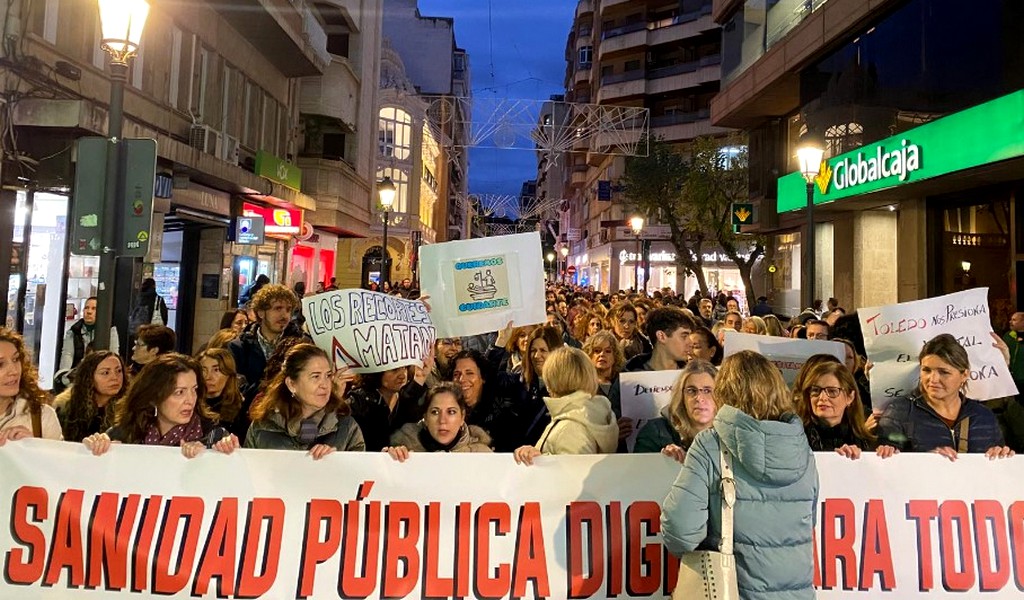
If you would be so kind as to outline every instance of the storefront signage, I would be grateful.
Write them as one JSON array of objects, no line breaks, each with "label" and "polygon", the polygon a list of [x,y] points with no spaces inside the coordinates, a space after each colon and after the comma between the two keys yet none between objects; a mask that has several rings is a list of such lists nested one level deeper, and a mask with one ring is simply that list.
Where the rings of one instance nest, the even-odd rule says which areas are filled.
[{"label": "storefront signage", "polygon": [[266,235],[283,236],[290,236],[300,234],[303,220],[303,213],[301,209],[272,207],[266,207],[249,203],[243,203],[243,216],[259,216],[263,218],[265,225],[265,231]]},{"label": "storefront signage", "polygon": [[[642,239],[666,240],[671,239],[671,228],[667,225],[645,225],[641,232],[639,237]],[[637,236],[633,232],[632,228],[627,226],[615,227],[617,240],[635,240]]]},{"label": "storefront signage", "polygon": [[260,216],[244,216],[238,218],[236,222],[235,237],[235,242],[244,245],[262,245],[265,240],[265,225],[264,218]]},{"label": "storefront signage", "polygon": [[255,162],[255,169],[256,175],[269,179],[296,191],[301,191],[301,170],[297,166],[263,150],[259,150],[256,155]]},{"label": "storefront signage", "polygon": [[[824,161],[813,191],[815,204],[822,204],[894,187],[1008,159],[1024,156],[1024,89],[1014,93],[936,120],[891,137]],[[792,173],[778,180],[778,209],[779,213],[797,210],[807,206],[807,186],[801,174]]]},{"label": "storefront signage", "polygon": [[227,217],[231,215],[231,202],[229,194],[190,182],[188,189],[173,189],[172,201],[174,205],[192,208],[206,212]]},{"label": "storefront signage", "polygon": [[[662,251],[651,252],[649,257],[651,263],[675,263],[676,255],[674,252]],[[723,253],[703,253],[703,263],[709,263],[726,262],[730,261],[729,257]],[[619,254],[619,260],[620,264],[624,264],[634,262],[638,259],[638,255],[633,252],[629,252],[622,250]],[[745,260],[750,256],[747,254],[739,254],[739,258]]]}]

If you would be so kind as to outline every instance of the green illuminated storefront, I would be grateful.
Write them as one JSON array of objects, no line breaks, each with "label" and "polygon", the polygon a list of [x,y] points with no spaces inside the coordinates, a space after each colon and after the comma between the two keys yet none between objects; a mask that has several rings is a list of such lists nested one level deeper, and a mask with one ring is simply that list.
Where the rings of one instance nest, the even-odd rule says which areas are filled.
[{"label": "green illuminated storefront", "polygon": [[[823,298],[834,296],[850,308],[910,300],[977,286],[989,286],[994,316],[1024,304],[1017,290],[1017,282],[1024,274],[1024,215],[1015,202],[1024,192],[1024,89],[929,122],[848,152],[825,158],[815,184],[817,271],[816,289]],[[805,232],[806,183],[798,172],[779,178],[777,208],[780,224]],[[788,236],[799,245],[799,232]],[[799,261],[800,251],[791,254]]]}]

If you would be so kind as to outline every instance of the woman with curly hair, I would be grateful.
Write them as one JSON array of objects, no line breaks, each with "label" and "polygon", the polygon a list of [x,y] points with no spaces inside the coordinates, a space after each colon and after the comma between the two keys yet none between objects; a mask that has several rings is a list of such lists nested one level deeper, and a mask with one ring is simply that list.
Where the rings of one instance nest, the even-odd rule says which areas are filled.
[{"label": "woman with curly hair", "polygon": [[21,335],[9,329],[0,328],[0,446],[8,440],[12,441],[28,437],[38,437],[57,440],[62,439],[62,430],[57,416],[54,410],[49,404],[49,395],[38,386],[38,371],[34,365]]},{"label": "woman with curly hair", "polygon": [[215,416],[205,405],[206,388],[200,365],[195,359],[178,353],[169,353],[160,356],[145,366],[133,379],[127,393],[115,408],[114,427],[103,433],[91,434],[81,441],[95,455],[101,455],[108,451],[112,443],[169,446],[180,446],[184,455],[189,458],[196,456],[205,448],[217,446],[218,450],[227,451],[229,447],[237,446],[237,439],[230,436],[224,428],[216,426]]},{"label": "woman with curly hair", "polygon": [[196,355],[202,369],[207,392],[206,403],[209,409],[216,415],[220,423],[241,439],[243,440],[249,424],[247,412],[248,408],[240,391],[238,376],[233,355],[226,348],[210,348]]},{"label": "woman with curly hair", "polygon": [[590,311],[580,313],[578,317],[574,322],[574,329],[573,334],[575,338],[582,343],[589,339],[593,335],[598,332],[605,329],[604,322],[601,316],[594,312]]},{"label": "woman with curly hair", "polygon": [[363,451],[366,447],[361,430],[351,415],[351,409],[336,392],[329,360],[325,352],[313,344],[301,343],[294,346],[286,355],[280,372],[276,374],[265,392],[253,404],[250,410],[251,424],[243,445],[247,448],[305,450],[316,460],[336,451]]},{"label": "woman with curly hair", "polygon": [[107,430],[112,426],[116,403],[125,393],[128,387],[127,371],[118,355],[109,351],[95,351],[86,355],[73,372],[73,385],[58,396],[53,403],[62,426],[65,441],[79,442],[89,435]]}]

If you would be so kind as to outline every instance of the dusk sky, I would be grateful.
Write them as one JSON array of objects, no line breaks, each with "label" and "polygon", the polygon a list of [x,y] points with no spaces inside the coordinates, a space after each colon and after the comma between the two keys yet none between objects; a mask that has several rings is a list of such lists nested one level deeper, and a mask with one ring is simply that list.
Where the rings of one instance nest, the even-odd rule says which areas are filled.
[{"label": "dusk sky", "polygon": [[[546,100],[552,95],[564,93],[563,80],[565,72],[564,52],[566,40],[574,15],[577,0],[419,0],[420,13],[424,16],[454,17],[457,44],[470,54],[471,81],[474,98],[520,98]],[[530,151],[475,148],[470,153],[470,193],[518,194],[523,180],[536,178],[536,154]]]}]

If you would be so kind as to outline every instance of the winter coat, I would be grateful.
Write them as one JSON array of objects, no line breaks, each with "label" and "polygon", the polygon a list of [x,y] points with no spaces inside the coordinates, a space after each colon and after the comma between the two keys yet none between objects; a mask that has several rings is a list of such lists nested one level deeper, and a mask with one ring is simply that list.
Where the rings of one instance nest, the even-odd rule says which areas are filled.
[{"label": "winter coat", "polygon": [[[479,426],[463,424],[463,429],[449,452],[492,452],[491,443],[491,437]],[[426,448],[420,438],[421,432],[427,435],[425,426],[422,421],[415,423],[407,423],[391,435],[391,446],[404,446],[414,452],[427,452]]]},{"label": "winter coat", "polygon": [[80,442],[85,437],[94,433],[107,431],[113,424],[114,400],[110,401],[104,408],[97,408],[91,422],[82,427],[77,427],[69,422],[69,408],[74,386],[66,389],[55,398],[53,407],[61,424],[65,442]]},{"label": "winter coat", "polygon": [[331,446],[340,451],[362,451],[366,449],[362,433],[354,419],[349,416],[341,416],[336,412],[325,413],[321,420],[317,436],[311,444],[304,444],[298,438],[298,432],[292,433],[289,429],[282,414],[278,412],[274,412],[262,420],[253,422],[250,426],[243,446],[247,448],[290,450],[309,450],[312,446],[320,444]]},{"label": "winter coat", "polygon": [[[0,413],[0,432],[20,426],[25,428],[34,433],[31,413],[28,401],[18,396],[13,402],[6,413]],[[63,440],[62,429],[55,410],[47,404],[42,404],[40,413],[41,439]]]},{"label": "winter coat", "polygon": [[928,452],[941,447],[950,447],[957,450],[961,440],[962,423],[966,420],[968,433],[967,446],[969,453],[984,453],[991,447],[1004,445],[1003,435],[995,415],[980,402],[962,397],[961,409],[952,428],[948,427],[921,394],[910,397],[895,398],[889,403],[879,419],[879,443],[891,445],[903,451]]},{"label": "winter coat", "polygon": [[807,443],[800,418],[789,414],[779,421],[757,420],[731,406],[723,406],[716,415],[713,428],[698,434],[688,452],[683,466],[662,506],[661,531],[666,548],[676,556],[698,549],[718,550],[721,538],[721,467],[720,448],[724,445],[732,455],[737,498],[734,510],[734,541],[740,597],[746,600],[814,599],[812,534],[818,493],[818,480],[814,456]]},{"label": "winter coat", "polygon": [[257,330],[259,326],[258,322],[249,326],[240,336],[229,343],[228,349],[232,354],[236,364],[236,371],[239,376],[239,388],[247,404],[251,404],[258,392],[267,363],[267,359],[257,338]]},{"label": "winter coat", "polygon": [[495,452],[511,452],[520,446],[529,443],[526,439],[523,414],[525,391],[521,382],[514,375],[499,372],[493,381],[486,382],[479,401],[468,410],[465,423],[479,426],[493,438]]},{"label": "winter coat", "polygon": [[584,391],[578,391],[571,394],[555,398],[549,396],[544,399],[553,420],[545,429],[535,447],[543,453],[557,455],[570,454],[598,454],[615,453],[618,442],[618,425],[607,398],[600,396],[594,396]]},{"label": "winter coat", "polygon": [[633,453],[659,453],[666,445],[673,444],[686,448],[679,434],[671,424],[668,406],[664,406],[660,412],[660,416],[645,423],[640,429],[637,435]]},{"label": "winter coat", "polygon": [[809,445],[813,451],[832,452],[845,445],[853,445],[865,450],[872,450],[875,445],[870,441],[859,437],[850,425],[844,421],[833,427],[815,418],[812,422],[804,427]]},{"label": "winter coat", "polygon": [[400,390],[398,400],[393,412],[378,391],[361,388],[354,390],[349,397],[352,414],[363,434],[367,451],[378,452],[388,445],[391,435],[403,425],[409,423],[414,423],[420,419],[423,411],[420,405],[427,389],[414,381],[410,381]]},{"label": "winter coat", "polygon": [[1024,452],[1024,407],[1014,396],[984,401],[984,405],[994,413],[1002,430],[1005,444],[1018,453]]}]

